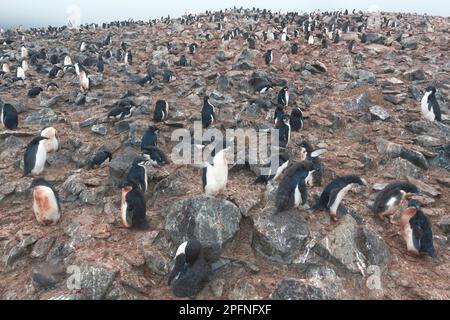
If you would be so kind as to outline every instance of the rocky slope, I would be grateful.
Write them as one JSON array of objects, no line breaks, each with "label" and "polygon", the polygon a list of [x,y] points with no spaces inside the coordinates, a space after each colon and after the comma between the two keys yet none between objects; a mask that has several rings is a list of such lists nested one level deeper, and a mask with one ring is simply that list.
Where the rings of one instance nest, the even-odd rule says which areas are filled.
[{"label": "rocky slope", "polygon": [[[449,38],[449,18],[403,14],[397,27],[380,26],[381,18],[396,20],[397,14],[366,14],[368,43],[362,44],[357,31],[343,33],[340,43],[330,43],[328,49],[321,49],[320,40],[309,46],[302,31],[297,39],[294,35],[295,21],[287,24],[289,40],[256,40],[256,50],[248,48],[242,34],[224,43],[221,36],[236,28],[262,36],[262,31],[281,30],[282,15],[253,18],[256,13],[226,11],[222,30],[216,30],[217,24],[201,14],[198,21],[185,26],[179,19],[152,24],[134,22],[127,26],[63,31],[54,34],[13,30],[1,37],[13,41],[0,47],[3,56],[8,53],[11,66],[19,64],[21,45],[35,51],[46,48],[47,56],[57,53],[61,64],[66,53],[78,62],[96,54],[78,52],[82,41],[103,53],[100,43],[111,33],[113,53],[125,41],[134,54],[133,65],[127,66],[113,58],[108,60],[103,74],[97,73],[95,67],[90,68],[94,85],[85,96],[80,92],[78,78],[70,74],[54,79],[59,87],[58,92],[44,92],[34,100],[26,96],[32,84],[47,87],[50,62],[44,61],[40,72],[31,64],[26,80],[13,82],[8,73],[0,78],[0,99],[20,111],[18,132],[4,131],[0,133],[0,298],[8,299],[88,298],[93,299],[174,299],[165,280],[178,244],[191,232],[205,244],[222,247],[221,258],[213,265],[214,275],[198,299],[450,299],[450,218],[446,209],[449,204],[450,130],[448,125],[427,123],[420,115],[420,101],[425,87],[434,83],[443,114],[448,115],[450,81]],[[349,193],[340,208],[341,220],[335,224],[326,213],[295,210],[274,216],[271,207],[273,192],[262,185],[253,185],[254,173],[243,165],[231,168],[226,193],[216,198],[202,197],[201,170],[192,166],[169,165],[152,170],[149,191],[146,195],[150,231],[131,231],[120,226],[120,191],[114,184],[124,173],[139,150],[141,136],[151,121],[157,99],[166,99],[170,106],[169,121],[158,124],[160,146],[168,155],[176,143],[171,141],[171,131],[180,126],[192,129],[194,120],[199,118],[203,94],[210,94],[216,104],[221,106],[215,127],[219,129],[233,128],[272,127],[271,119],[277,92],[284,85],[289,86],[291,93],[290,106],[300,106],[308,118],[302,131],[293,134],[289,152],[298,157],[297,143],[305,139],[314,145],[329,149],[321,158],[325,168],[324,185],[310,188],[311,201],[334,176],[357,173],[369,182],[369,186]],[[423,203],[432,223],[438,262],[409,255],[397,226],[378,220],[369,208],[378,190],[396,179],[408,179],[424,190]],[[43,176],[54,183],[61,196],[63,215],[56,227],[38,226],[33,215],[31,194],[28,188],[33,179],[22,176],[21,163],[25,146],[43,128],[50,124],[58,130],[62,148],[50,156]],[[127,95],[138,107],[131,119],[115,122],[105,121],[112,105]],[[87,157],[99,148],[113,150],[113,162],[101,168],[89,171],[83,164]],[[69,265],[81,267],[81,290],[70,290],[67,285]],[[267,78],[276,88],[264,94],[255,94],[252,85],[256,78]],[[154,76],[154,84],[139,87],[134,81],[149,72]],[[177,79],[165,84],[161,76],[164,66],[169,66]],[[263,55],[268,48],[274,48],[273,64],[267,68]],[[175,65],[182,53],[187,55],[190,65],[185,67]],[[403,155],[417,151],[419,161],[409,162]],[[199,47],[195,55],[189,55],[187,45],[197,43]],[[290,54],[290,43],[299,43],[299,54]],[[357,39],[351,54],[346,47],[350,39]],[[379,269],[381,284],[373,285]],[[350,16],[341,15],[337,20],[346,21]],[[186,220],[194,227],[186,231]],[[317,17],[322,23],[330,17]]]}]

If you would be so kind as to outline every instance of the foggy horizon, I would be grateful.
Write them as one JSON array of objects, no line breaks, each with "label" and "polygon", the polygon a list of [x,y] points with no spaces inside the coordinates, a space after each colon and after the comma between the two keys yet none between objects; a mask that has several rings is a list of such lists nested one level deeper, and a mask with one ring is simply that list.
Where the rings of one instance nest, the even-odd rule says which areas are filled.
[{"label": "foggy horizon", "polygon": [[161,4],[153,3],[144,3],[139,0],[129,0],[125,2],[118,0],[103,1],[75,0],[63,0],[56,2],[48,0],[30,2],[29,0],[18,0],[2,4],[2,9],[0,13],[0,28],[6,29],[21,26],[27,28],[34,27],[61,26],[66,25],[71,16],[75,13],[80,24],[109,22],[119,20],[147,20],[169,15],[173,18],[179,17],[186,13],[200,13],[208,10],[212,11],[236,7],[250,8],[254,7],[271,10],[272,12],[285,11],[310,12],[318,9],[322,11],[351,10],[396,12],[425,14],[446,17],[450,16],[450,4],[435,0],[425,2],[416,0],[406,1],[370,0],[348,1],[344,3],[328,0],[324,0],[314,4],[306,1],[285,1],[282,8],[268,0],[261,1],[243,0],[245,1],[224,0],[219,3],[202,0],[197,1],[169,0],[164,2],[164,8]]}]

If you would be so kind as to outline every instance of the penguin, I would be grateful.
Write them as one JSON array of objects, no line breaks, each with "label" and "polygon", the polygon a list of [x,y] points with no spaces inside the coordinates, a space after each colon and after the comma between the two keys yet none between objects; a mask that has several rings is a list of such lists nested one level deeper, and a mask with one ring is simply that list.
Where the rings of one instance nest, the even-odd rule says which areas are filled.
[{"label": "penguin", "polygon": [[433,86],[428,86],[430,87],[427,87],[424,95],[421,101],[421,111],[424,118],[430,121],[434,121],[435,120],[441,122],[442,120],[440,108],[435,95],[437,89]]},{"label": "penguin", "polygon": [[165,69],[163,73],[163,80],[166,84],[167,83],[171,82],[175,80],[175,75],[174,77],[173,72],[167,69]]},{"label": "penguin", "polygon": [[29,55],[28,50],[26,47],[22,46],[21,49],[21,58],[26,59],[24,58],[28,58]]},{"label": "penguin", "polygon": [[255,50],[256,48],[256,42],[254,38],[248,38],[247,41],[249,49]]},{"label": "penguin", "polygon": [[57,130],[53,127],[46,127],[48,128],[44,128],[39,135],[48,139],[43,142],[47,153],[55,152],[59,150],[59,138],[57,134]]},{"label": "penguin", "polygon": [[279,120],[282,120],[282,118],[285,114],[284,108],[281,106],[277,106],[274,112],[274,124],[276,125]]},{"label": "penguin", "polygon": [[9,130],[13,130],[17,129],[18,125],[18,113],[16,109],[10,104],[4,104],[1,108],[0,116],[0,120],[3,127]]},{"label": "penguin", "polygon": [[19,80],[24,80],[26,79],[25,72],[23,68],[19,66],[17,69],[16,76]]},{"label": "penguin", "polygon": [[268,90],[273,88],[273,86],[264,81],[261,82],[256,84],[255,87],[255,92],[260,93],[264,93],[268,91]]},{"label": "penguin", "polygon": [[[286,153],[278,153],[277,155],[273,156],[268,164],[264,165],[261,169],[261,173],[253,183],[260,183],[267,182],[271,180],[277,180],[285,170],[289,164],[289,155]],[[277,166],[273,171],[272,165]]]},{"label": "penguin", "polygon": [[124,61],[126,65],[130,65],[131,67],[133,59],[133,58],[131,50],[128,50],[125,55]]},{"label": "penguin", "polygon": [[209,96],[205,95],[204,100],[203,106],[201,112],[202,124],[203,128],[207,128],[208,127],[215,122],[216,118],[214,113],[215,107],[210,101],[210,100]]},{"label": "penguin", "polygon": [[142,153],[148,155],[150,158],[149,162],[154,166],[162,166],[169,163],[168,159],[164,153],[160,149],[155,146],[146,146],[142,151]]},{"label": "penguin", "polygon": [[308,38],[308,43],[309,45],[313,45],[314,43],[314,37],[311,33]]},{"label": "penguin", "polygon": [[208,281],[210,276],[212,273],[210,266],[204,257],[202,245],[197,239],[190,239],[179,246],[176,253],[171,271],[168,278],[168,286],[170,286],[174,295],[178,297],[194,297],[201,291]]},{"label": "penguin", "polygon": [[353,52],[353,48],[356,42],[353,38],[349,43],[347,47],[347,48],[349,52],[350,53],[354,54],[356,52]]},{"label": "penguin", "polygon": [[303,113],[299,107],[294,107],[291,112],[290,117],[290,124],[291,130],[296,131],[303,129],[304,123]]},{"label": "penguin", "polygon": [[400,218],[401,233],[404,240],[406,242],[407,250],[415,255],[426,254],[430,255],[434,259],[438,258],[433,244],[433,236],[432,227],[429,218],[420,210],[421,206],[420,202],[416,200],[409,201],[407,209],[402,212]]},{"label": "penguin", "polygon": [[365,44],[367,41],[367,37],[366,33],[363,33],[361,36],[361,43]]},{"label": "penguin", "polygon": [[121,189],[121,219],[124,226],[131,229],[142,230],[146,230],[150,227],[146,217],[146,205],[143,192],[140,189],[133,181],[126,181]]},{"label": "penguin", "polygon": [[80,69],[79,74],[79,78],[80,88],[82,92],[85,92],[89,91],[90,87],[90,80],[87,75],[87,72],[84,70]]},{"label": "penguin", "polygon": [[[227,182],[228,178],[228,170],[227,153],[230,148],[231,147],[223,148],[218,147],[214,148],[211,154],[211,158],[203,169],[202,179],[203,185],[203,189],[206,195],[214,196],[218,194],[223,191],[226,187]],[[221,149],[216,152],[216,148]]]},{"label": "penguin", "polygon": [[287,147],[290,141],[291,129],[290,123],[290,119],[288,115],[284,115],[277,119],[275,129],[279,130],[279,147],[283,148]]},{"label": "penguin", "polygon": [[49,72],[48,76],[50,79],[54,79],[58,74],[58,73],[61,69],[61,68],[55,65],[54,65],[50,71]]},{"label": "penguin", "polygon": [[158,122],[166,120],[168,117],[169,106],[167,101],[163,100],[158,100],[156,103],[156,104],[154,112],[153,119],[156,122]]},{"label": "penguin", "polygon": [[137,83],[141,86],[143,86],[147,84],[151,84],[153,81],[153,80],[151,76],[152,75],[147,74],[147,75],[140,79],[139,79]]},{"label": "penguin", "polygon": [[61,216],[61,210],[59,196],[53,185],[43,178],[40,177],[33,180],[30,188],[33,188],[33,209],[37,222],[42,225],[53,225],[57,224]]},{"label": "penguin", "polygon": [[49,92],[53,92],[58,90],[59,89],[58,85],[54,82],[49,82],[47,85],[47,91]]},{"label": "penguin", "polygon": [[150,147],[156,147],[157,145],[157,134],[159,131],[159,129],[153,126],[149,126],[145,133],[144,134],[141,140],[141,150],[147,149]]},{"label": "penguin", "polygon": [[10,68],[8,63],[3,63],[2,66],[2,70],[5,74],[10,73]]},{"label": "penguin", "polygon": [[187,66],[188,62],[187,63],[187,59],[185,55],[182,55],[179,60],[178,64],[180,65],[178,66]]},{"label": "penguin", "polygon": [[28,176],[30,174],[37,175],[41,174],[44,169],[46,161],[47,156],[47,152],[44,143],[48,138],[40,136],[36,136],[32,140],[28,145],[24,154],[24,176]]},{"label": "penguin", "polygon": [[338,177],[328,184],[322,192],[318,201],[313,207],[313,209],[325,209],[329,210],[329,214],[333,221],[338,221],[337,212],[338,208],[341,202],[347,193],[354,185],[360,185],[367,186],[367,181],[357,176],[353,175],[348,175],[346,176]]},{"label": "penguin", "polygon": [[24,61],[23,59],[22,64],[21,66],[25,73],[26,72],[29,70],[29,66],[27,61],[25,59]]},{"label": "penguin", "polygon": [[64,67],[70,66],[72,65],[72,61],[70,56],[65,56],[64,61]]},{"label": "penguin", "polygon": [[287,86],[284,86],[279,92],[277,97],[277,101],[278,105],[283,106],[288,106],[289,102],[289,90]]},{"label": "penguin", "polygon": [[34,98],[38,96],[43,90],[43,88],[38,86],[34,86],[28,91],[27,96],[30,98]]},{"label": "penguin", "polygon": [[134,182],[140,189],[144,193],[147,191],[148,185],[147,171],[146,167],[147,163],[150,158],[147,154],[142,154],[144,155],[138,156],[134,159],[132,164],[127,174],[126,181],[130,182]]},{"label": "penguin", "polygon": [[299,157],[301,161],[306,160],[311,161],[314,167],[314,171],[312,177],[309,182],[313,185],[320,186],[322,183],[322,174],[323,170],[321,161],[319,156],[328,151],[325,149],[319,149],[315,150],[310,143],[306,141],[302,141],[299,145],[300,149],[300,155]]},{"label": "penguin", "polygon": [[119,106],[114,108],[108,113],[107,118],[109,119],[113,118],[122,120],[128,118],[129,118],[132,116],[132,112],[134,111],[136,107],[134,106]]},{"label": "penguin", "polygon": [[82,42],[80,48],[80,52],[82,52],[86,51],[86,43],[84,42]]},{"label": "penguin", "polygon": [[297,43],[293,43],[291,46],[291,54],[298,54],[298,50],[299,48]]},{"label": "penguin", "polygon": [[112,154],[110,151],[104,150],[102,150],[97,152],[88,159],[87,163],[88,167],[92,169],[93,168],[99,167],[108,159],[109,159],[109,163],[112,159]]},{"label": "penguin", "polygon": [[264,56],[266,65],[269,66],[272,62],[273,58],[273,54],[272,49],[268,49],[270,50],[267,50]]},{"label": "penguin", "polygon": [[321,48],[324,49],[328,49],[328,42],[326,38],[323,38],[321,44]]},{"label": "penguin", "polygon": [[310,161],[301,161],[296,163],[286,170],[281,180],[276,194],[275,205],[278,213],[279,212],[285,211],[290,209],[305,205],[307,201],[307,184],[314,170],[313,165]]},{"label": "penguin", "polygon": [[386,216],[390,216],[390,221],[392,224],[396,224],[393,219],[397,209],[401,204],[404,200],[409,200],[415,194],[419,194],[419,189],[414,185],[408,182],[403,182],[395,182],[388,185],[382,190],[378,193],[376,197],[372,208],[373,212],[379,216],[382,220]]},{"label": "penguin", "polygon": [[194,55],[198,47],[198,45],[194,43],[192,44],[190,44],[189,47],[189,53],[193,55],[193,53]]},{"label": "penguin", "polygon": [[99,54],[97,60],[96,64],[97,70],[97,72],[102,73],[104,72],[104,62],[101,54]]}]

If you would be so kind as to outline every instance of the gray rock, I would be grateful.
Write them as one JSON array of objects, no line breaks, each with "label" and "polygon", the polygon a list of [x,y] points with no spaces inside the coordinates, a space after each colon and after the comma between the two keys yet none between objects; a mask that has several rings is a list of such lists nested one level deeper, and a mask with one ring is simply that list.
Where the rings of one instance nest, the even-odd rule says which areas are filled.
[{"label": "gray rock", "polygon": [[83,203],[91,205],[99,205],[103,206],[103,202],[102,200],[105,193],[105,189],[102,185],[102,187],[94,188],[89,188],[84,190],[80,193],[79,197],[82,202]]},{"label": "gray rock", "polygon": [[93,118],[89,118],[79,123],[79,127],[81,128],[88,127],[92,126],[97,123],[99,119],[96,117],[91,117]]},{"label": "gray rock", "polygon": [[384,42],[386,39],[386,37],[385,36],[378,33],[367,33],[366,36],[367,42],[369,43],[384,44]]},{"label": "gray rock", "polygon": [[397,95],[391,94],[386,94],[383,96],[385,100],[392,103],[396,105],[398,105],[402,103],[407,99],[407,95],[404,93],[400,93],[402,94],[395,94]]},{"label": "gray rock", "polygon": [[269,259],[284,264],[290,264],[298,253],[304,248],[309,232],[306,221],[300,212],[296,209],[275,214],[276,208],[269,207],[258,215],[252,217],[253,223],[252,246],[256,251]]},{"label": "gray rock", "polygon": [[[86,185],[83,182],[83,180],[80,174],[74,174],[70,176],[69,176],[63,184],[62,187],[62,199],[65,200],[71,200],[75,199],[79,196],[81,192],[87,189]],[[75,197],[74,198],[69,196],[71,195]]]},{"label": "gray rock", "polygon": [[416,86],[412,84],[408,87],[408,91],[410,95],[413,99],[417,101],[421,101],[422,97],[422,96],[419,90]]},{"label": "gray rock", "polygon": [[442,231],[448,235],[450,235],[450,215],[448,215],[443,217],[439,220],[438,225],[441,229]]},{"label": "gray rock", "polygon": [[43,108],[38,111],[30,113],[25,119],[24,122],[27,125],[32,125],[37,124],[43,127],[44,126],[49,126],[56,122],[58,119],[58,115],[51,109],[47,108]]},{"label": "gray rock", "polygon": [[303,65],[303,69],[304,69],[314,74],[326,73],[327,71],[327,69],[325,65],[319,61],[315,60],[313,61],[306,61]]},{"label": "gray rock", "polygon": [[417,49],[418,45],[417,46],[417,41],[414,39],[410,38],[408,39],[404,39],[400,42],[403,47],[407,49],[411,49],[413,50]]},{"label": "gray rock", "polygon": [[104,125],[100,124],[96,124],[91,127],[91,131],[97,134],[104,136],[106,135],[108,130],[107,129]]},{"label": "gray rock", "polygon": [[220,75],[217,80],[217,86],[219,90],[223,92],[223,91],[227,91],[230,87],[230,82],[229,78],[225,75]]},{"label": "gray rock", "polygon": [[369,108],[370,113],[372,114],[375,119],[379,119],[383,121],[387,120],[390,116],[388,112],[383,108],[379,106],[373,106]]},{"label": "gray rock", "polygon": [[40,239],[36,242],[30,255],[30,257],[35,258],[41,258],[47,255],[47,254],[54,243],[56,239],[55,237],[45,237]]},{"label": "gray rock", "polygon": [[61,102],[65,100],[65,98],[63,94],[60,94],[50,98],[48,98],[43,94],[41,94],[40,97],[40,105],[38,105],[42,108],[50,108],[57,104],[57,103]]},{"label": "gray rock", "polygon": [[413,69],[404,73],[403,75],[407,80],[412,81],[421,80],[425,80],[425,71],[424,73],[423,69]]},{"label": "gray rock", "polygon": [[347,100],[344,104],[344,108],[346,111],[353,112],[368,110],[370,106],[370,103],[368,98],[368,94],[369,93],[365,92],[364,93],[358,96],[355,101],[351,100]]},{"label": "gray rock", "polygon": [[86,98],[85,94],[84,94],[80,92],[76,97],[74,103],[78,106],[85,104],[86,100]]},{"label": "gray rock", "polygon": [[81,269],[81,287],[87,299],[94,300],[99,300],[103,299],[106,295],[115,277],[116,273],[101,267],[93,266],[83,266]]},{"label": "gray rock", "polygon": [[412,177],[417,178],[421,178],[422,176],[422,170],[408,161],[404,159],[400,158],[395,158],[394,160],[390,160],[388,164],[388,165],[383,168],[383,172],[392,172],[394,176],[398,179],[403,179],[409,176]]},{"label": "gray rock", "polygon": [[110,177],[112,181],[112,185],[117,188],[126,176],[127,172],[133,161],[135,157],[136,157],[140,154],[132,148],[126,147],[121,153],[116,155],[109,164]]},{"label": "gray rock", "polygon": [[206,250],[216,250],[232,239],[239,229],[239,225],[241,218],[241,214],[239,208],[232,203],[226,200],[207,196],[200,196],[183,200],[176,202],[163,211],[165,218],[165,230],[177,246],[194,236],[202,243]]},{"label": "gray rock", "polygon": [[46,259],[46,261],[50,263],[51,264],[55,265],[61,262],[62,261],[72,253],[72,248],[68,245],[61,239],[57,239],[54,244],[52,248],[48,253]]},{"label": "gray rock", "polygon": [[315,285],[309,281],[301,279],[291,278],[286,278],[279,281],[276,286],[275,290],[271,293],[270,299],[275,300],[333,300],[337,298],[335,293],[331,290],[324,289]]},{"label": "gray rock", "polygon": [[244,49],[241,53],[236,61],[233,65],[232,69],[235,70],[250,70],[255,69],[255,65],[251,62],[252,58],[252,54],[251,53],[248,49]]},{"label": "gray rock", "polygon": [[170,262],[168,258],[164,256],[158,251],[154,248],[147,245],[143,246],[144,257],[146,265],[149,269],[157,274],[164,276],[168,275],[169,271]]},{"label": "gray rock", "polygon": [[241,279],[239,280],[238,280],[233,289],[228,296],[228,299],[233,300],[261,300],[262,298],[263,297],[259,296],[255,288],[251,282],[245,279]]},{"label": "gray rock", "polygon": [[60,281],[61,281],[65,274],[65,269],[63,265],[55,265],[44,263],[37,267],[32,269],[32,281],[33,285],[39,289],[44,290],[50,289],[56,285]]},{"label": "gray rock", "polygon": [[419,145],[427,148],[440,146],[442,145],[442,141],[440,139],[432,137],[433,136],[424,135],[420,135],[415,138],[416,143]]}]

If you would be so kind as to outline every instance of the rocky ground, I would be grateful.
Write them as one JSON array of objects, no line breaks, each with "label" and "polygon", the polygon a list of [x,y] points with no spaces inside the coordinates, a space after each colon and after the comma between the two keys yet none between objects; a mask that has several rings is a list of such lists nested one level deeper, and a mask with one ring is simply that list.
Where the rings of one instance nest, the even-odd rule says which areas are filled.
[{"label": "rocky ground", "polygon": [[[446,209],[450,204],[450,152],[446,148],[450,139],[450,127],[426,122],[420,115],[420,101],[425,87],[434,83],[443,114],[448,115],[450,82],[449,37],[449,18],[403,15],[398,28],[381,29],[376,24],[368,25],[369,43],[363,44],[357,39],[353,54],[347,51],[347,42],[360,36],[357,32],[344,33],[342,42],[321,50],[320,42],[309,46],[302,35],[287,42],[258,40],[256,50],[249,49],[241,35],[224,44],[220,38],[224,33],[237,27],[247,31],[252,24],[257,33],[280,26],[274,20],[260,19],[256,21],[245,15],[229,15],[222,31],[215,30],[216,23],[181,25],[179,20],[164,23],[82,31],[66,30],[55,36],[11,33],[12,44],[1,45],[0,51],[10,54],[10,61],[20,61],[20,46],[35,50],[43,48],[62,57],[68,54],[76,61],[83,61],[88,54],[79,52],[81,41],[91,45],[99,43],[110,33],[114,52],[124,40],[134,54],[133,66],[126,66],[112,58],[101,75],[91,68],[94,85],[85,96],[79,90],[78,78],[70,74],[54,80],[60,88],[56,93],[44,92],[33,100],[26,93],[32,84],[46,87],[50,63],[46,62],[41,73],[31,66],[25,81],[12,82],[8,75],[0,77],[0,98],[3,103],[12,103],[20,113],[18,132],[0,132],[0,299],[47,299],[56,297],[98,299],[174,299],[166,280],[171,261],[178,245],[190,234],[194,234],[206,245],[222,245],[221,258],[213,265],[214,275],[198,299],[450,299],[450,217]],[[244,165],[231,167],[226,193],[216,198],[202,196],[201,170],[192,166],[171,164],[150,171],[151,180],[147,194],[147,213],[151,227],[149,231],[133,231],[122,227],[119,220],[120,190],[114,186],[139,152],[140,138],[152,119],[153,108],[158,99],[166,99],[170,106],[169,121],[158,124],[160,147],[169,155],[175,143],[170,140],[172,130],[180,126],[192,129],[194,120],[199,118],[204,93],[210,94],[216,104],[221,106],[215,128],[273,127],[271,119],[277,92],[285,84],[291,91],[290,107],[300,106],[308,118],[302,131],[293,134],[289,152],[298,156],[297,143],[304,139],[329,151],[321,156],[325,169],[324,184],[310,189],[310,205],[330,180],[339,175],[358,174],[369,182],[369,186],[349,193],[340,208],[341,220],[335,224],[324,211],[294,210],[274,216],[272,208],[273,186],[253,185],[255,174]],[[397,226],[379,220],[370,209],[370,204],[384,185],[398,179],[409,179],[424,191],[424,210],[431,218],[438,261],[409,255]],[[54,183],[61,197],[63,216],[56,226],[40,227],[34,218],[29,188],[32,178],[22,177],[21,162],[26,144],[43,128],[51,124],[58,130],[62,148],[50,156],[43,176]],[[116,122],[105,121],[112,105],[126,94],[140,107],[130,119]],[[114,150],[112,163],[90,171],[83,164],[87,157],[99,148]],[[81,290],[70,290],[67,285],[69,265],[81,267]],[[276,88],[262,95],[254,93],[252,83],[255,78],[268,78]],[[155,76],[154,84],[141,87],[134,83],[138,75],[143,76],[149,71]],[[163,83],[160,73],[164,64],[169,65],[177,79],[170,83]],[[266,67],[263,55],[268,48],[274,48],[273,65]],[[191,66],[181,67],[174,64],[182,53],[187,54]],[[189,55],[187,46],[194,42],[200,45],[195,55]],[[299,54],[290,54],[290,42],[299,43]],[[415,152],[418,160],[412,163],[403,156]],[[405,29],[406,22],[412,23],[412,30]]]}]

